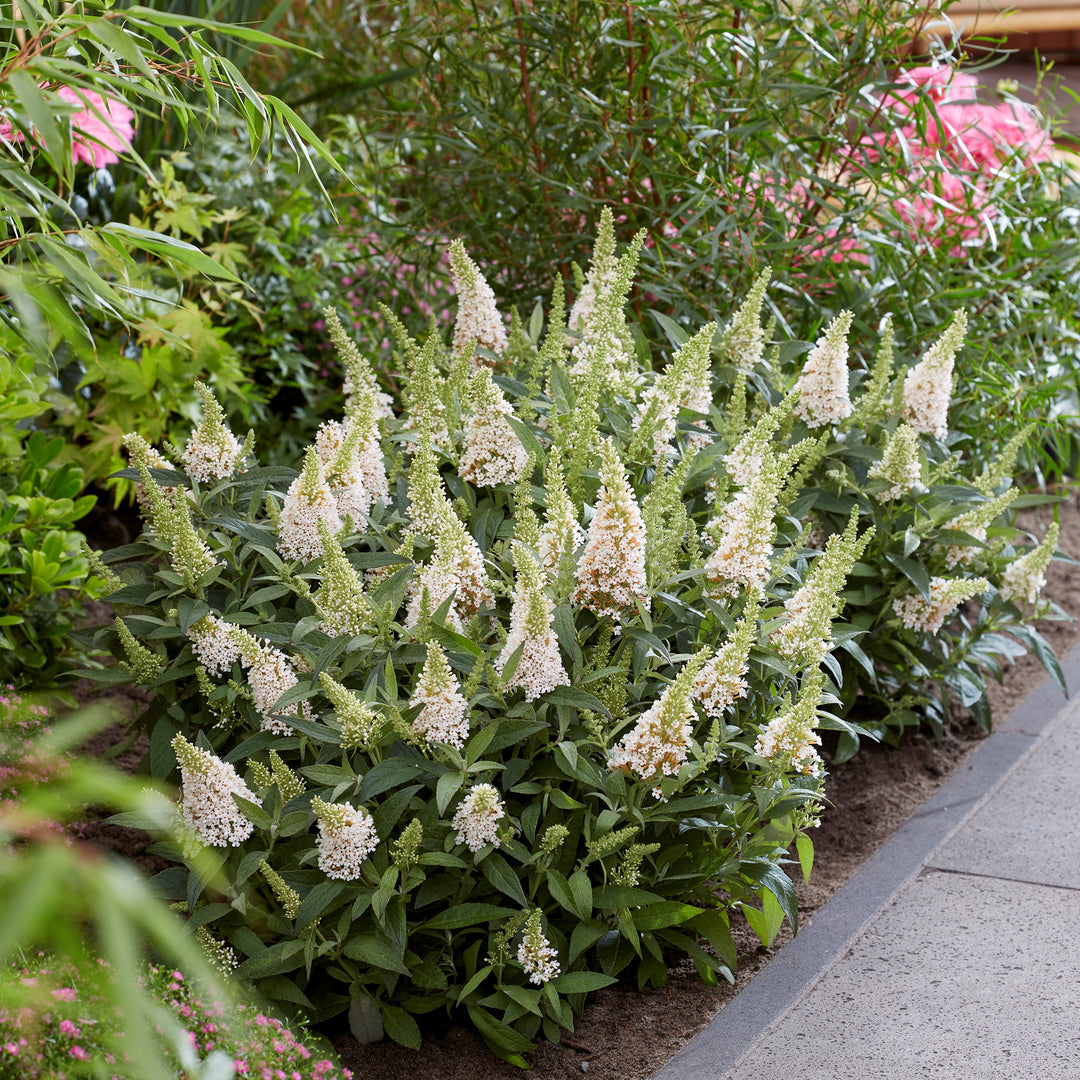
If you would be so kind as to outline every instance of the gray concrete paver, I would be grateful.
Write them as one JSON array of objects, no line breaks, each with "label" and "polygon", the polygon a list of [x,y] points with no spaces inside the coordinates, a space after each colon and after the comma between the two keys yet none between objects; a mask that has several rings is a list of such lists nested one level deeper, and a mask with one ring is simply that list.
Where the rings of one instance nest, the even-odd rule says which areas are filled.
[{"label": "gray concrete paver", "polygon": [[1048,735],[1013,772],[992,799],[976,812],[927,863],[937,868],[1080,889],[1080,862],[1077,858],[1077,812],[1080,805],[1080,702],[1067,707]]},{"label": "gray concrete paver", "polygon": [[910,1077],[973,1078],[980,1080],[1076,1080],[1080,1072],[1080,937],[1075,932],[1080,895],[1072,890],[930,870],[910,884],[800,1003],[771,1027],[751,1053],[726,1078],[736,1080],[863,1080],[870,1075],[905,1080]]}]

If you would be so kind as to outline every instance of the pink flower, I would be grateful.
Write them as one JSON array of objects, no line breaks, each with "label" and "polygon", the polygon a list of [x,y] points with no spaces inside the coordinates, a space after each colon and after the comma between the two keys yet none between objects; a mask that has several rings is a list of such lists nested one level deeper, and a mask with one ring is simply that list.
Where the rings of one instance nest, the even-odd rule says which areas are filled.
[{"label": "pink flower", "polygon": [[119,161],[119,153],[129,151],[134,132],[134,111],[120,100],[107,98],[95,92],[63,86],[57,92],[59,97],[73,105],[82,106],[81,111],[72,114],[70,118],[73,138],[72,150],[75,161],[82,160],[95,169]]},{"label": "pink flower", "polygon": [[74,1037],[78,1037],[80,1033],[80,1029],[71,1021],[66,1019],[61,1021],[59,1027],[62,1034]]},{"label": "pink flower", "polygon": [[73,1045],[70,1050],[70,1055],[79,1060],[89,1060],[90,1056],[85,1049],[78,1045]]},{"label": "pink flower", "polygon": [[961,72],[950,66],[940,65],[938,66],[922,66],[906,70],[899,75],[898,82],[911,85],[912,89],[902,89],[894,92],[895,104],[912,101],[923,91],[936,103],[974,99],[978,89],[978,81],[976,77],[966,72]]},{"label": "pink flower", "polygon": [[4,1045],[5,1052],[14,1056],[19,1054],[19,1046],[14,1042],[9,1042]]},{"label": "pink flower", "polygon": [[[106,97],[94,91],[62,86],[56,90],[56,95],[65,102],[82,108],[70,115],[72,134],[72,154],[75,162],[82,161],[95,168],[119,162],[119,153],[129,151],[134,133],[134,111],[120,100]],[[0,123],[0,140],[8,142],[23,140],[23,134],[6,120]],[[41,139],[34,134],[40,144]]]},{"label": "pink flower", "polygon": [[54,1000],[70,1002],[76,1000],[76,990],[73,988],[59,988],[50,992]]}]

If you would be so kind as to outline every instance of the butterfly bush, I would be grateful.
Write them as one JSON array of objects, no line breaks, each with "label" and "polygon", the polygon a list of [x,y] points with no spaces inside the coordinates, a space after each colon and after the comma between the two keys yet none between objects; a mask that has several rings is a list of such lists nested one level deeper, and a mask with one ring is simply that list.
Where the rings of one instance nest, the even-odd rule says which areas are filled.
[{"label": "butterfly bush", "polygon": [[[503,349],[481,270],[455,245],[450,259],[465,315],[416,342],[397,323],[389,353],[368,358],[333,331],[351,382],[346,416],[332,417],[295,468],[261,466],[255,447],[213,486],[182,468],[161,468],[137,438],[127,443],[150,508],[141,539],[106,556],[123,581],[115,594],[150,693],[151,772],[163,778],[184,771],[185,804],[211,782],[221,796],[192,826],[223,875],[213,892],[176,847],[162,847],[178,863],[157,877],[162,894],[193,905],[201,931],[238,953],[235,977],[321,1021],[365,1002],[394,1040],[416,1047],[426,1014],[466,1016],[496,1053],[521,1065],[533,1039],[571,1029],[586,993],[633,971],[640,985],[663,985],[672,952],[686,953],[705,980],[733,977],[732,916],[770,892],[796,924],[794,886],[780,867],[796,837],[803,857],[819,813],[826,758],[851,752],[862,733],[888,734],[916,717],[939,718],[947,693],[978,709],[977,678],[1026,644],[1048,656],[1023,615],[1046,610],[1033,599],[1055,539],[1019,556],[1004,499],[1019,439],[969,449],[907,419],[911,395],[887,325],[868,351],[845,316],[833,321],[802,363],[782,363],[761,322],[769,274],[727,318],[690,334],[669,320],[632,330],[627,308],[642,236],[620,253],[611,213],[603,214],[588,282],[568,323],[562,286],[528,324],[514,318]],[[332,464],[357,430],[369,457],[343,512]],[[938,340],[910,346],[940,368],[962,354],[962,318]],[[476,416],[487,412],[499,439],[478,453]],[[380,373],[390,368],[398,388],[382,410]],[[206,554],[184,574],[177,549]],[[496,450],[514,468],[485,472]],[[971,551],[945,574],[950,549]]]}]

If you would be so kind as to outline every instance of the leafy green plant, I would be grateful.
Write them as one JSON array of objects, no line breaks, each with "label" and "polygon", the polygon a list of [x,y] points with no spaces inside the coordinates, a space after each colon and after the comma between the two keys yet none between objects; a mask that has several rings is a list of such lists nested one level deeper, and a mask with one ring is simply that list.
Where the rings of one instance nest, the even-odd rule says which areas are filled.
[{"label": "leafy green plant", "polygon": [[309,170],[317,191],[322,185],[313,161],[340,168],[323,143],[282,100],[253,90],[234,63],[208,44],[208,39],[260,47],[279,44],[263,31],[176,12],[84,0],[73,4],[33,1],[10,8],[0,18],[0,130],[7,152],[0,167],[0,184],[7,210],[0,233],[0,318],[5,361],[21,369],[23,355],[35,357],[37,373],[51,376],[52,426],[71,426],[88,450],[82,463],[93,480],[116,468],[120,436],[135,421],[164,439],[174,409],[195,411],[190,385],[192,372],[214,378],[226,390],[239,384],[235,358],[222,333],[200,310],[200,301],[218,296],[214,282],[244,291],[234,271],[189,241],[147,222],[112,216],[118,182],[122,193],[142,183],[157,191],[168,185],[137,152],[136,125],[168,112],[185,141],[212,130],[221,116],[242,125],[255,158],[279,138]]},{"label": "leafy green plant", "polygon": [[[646,332],[624,315],[643,235],[618,256],[611,214],[605,215],[586,288],[592,302],[567,316],[557,287],[545,334],[542,311],[505,327],[491,289],[458,241],[448,250],[459,310],[450,347],[433,332],[420,344],[387,312],[407,378],[404,403],[387,395],[339,323],[329,325],[347,374],[347,417],[323,424],[299,471],[253,462],[204,386],[205,417],[171,463],[134,432],[126,441],[149,515],[140,542],[106,556],[125,575],[110,598],[129,612],[107,638],[129,671],[152,689],[150,770],[164,779],[179,766],[190,842],[210,849],[229,886],[210,890],[194,868],[163,872],[158,887],[247,957],[236,972],[269,996],[327,1016],[375,1017],[396,1041],[418,1044],[418,1017],[439,1010],[465,1011],[494,1050],[518,1064],[537,1033],[556,1039],[587,992],[634,971],[639,985],[664,983],[671,951],[688,954],[704,977],[731,976],[730,910],[744,907],[764,941],[775,935],[777,910],[796,923],[792,883],[778,868],[792,840],[808,870],[822,773],[814,726],[835,728],[854,742],[861,729],[825,707],[851,708],[859,681],[920,692],[927,672],[891,662],[885,650],[904,618],[925,649],[962,598],[980,597],[996,628],[1024,623],[965,562],[944,598],[893,554],[925,516],[925,540],[980,546],[977,524],[944,532],[951,513],[998,497],[918,485],[887,449],[902,410],[911,447],[956,471],[938,428],[962,331],[960,318],[898,390],[890,390],[892,352],[886,348],[851,406],[846,317],[831,325],[781,403],[769,386],[795,381],[761,327],[764,277],[722,331],[710,324],[691,337],[663,315],[665,366],[652,369]],[[982,632],[958,631],[936,668],[952,674],[1008,648]],[[1024,566],[1001,573],[1001,593],[1026,597],[1053,540]],[[846,519],[818,552],[804,543],[822,512]],[[897,514],[862,527],[875,512],[869,493],[896,486]],[[880,577],[894,605],[844,585],[849,575]],[[848,459],[884,478],[845,477]]]},{"label": "leafy green plant", "polygon": [[0,546],[0,683],[45,685],[53,682],[66,664],[86,658],[83,648],[72,639],[72,630],[83,613],[82,602],[97,595],[100,582],[88,577],[88,567],[79,550],[83,537],[74,527],[96,502],[92,495],[82,495],[82,471],[72,464],[59,463],[65,441],[26,427],[48,407],[41,397],[46,380],[34,376],[34,360],[24,353],[19,361],[0,356]]}]

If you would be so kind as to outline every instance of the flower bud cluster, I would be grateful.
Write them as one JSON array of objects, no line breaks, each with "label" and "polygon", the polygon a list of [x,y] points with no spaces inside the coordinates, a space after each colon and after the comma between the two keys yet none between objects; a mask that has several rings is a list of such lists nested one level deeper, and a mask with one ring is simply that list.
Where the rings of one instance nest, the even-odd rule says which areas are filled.
[{"label": "flower bud cluster", "polygon": [[832,321],[809,354],[796,385],[799,395],[794,414],[812,428],[837,423],[851,414],[852,406],[849,393],[848,346],[847,338],[853,319],[853,312],[843,311]]},{"label": "flower bud cluster", "polygon": [[963,344],[967,323],[966,311],[960,310],[955,315],[940,339],[929,348],[920,360],[906,375],[903,386],[903,419],[918,433],[943,438],[947,432],[947,413],[951,397],[955,356]]},{"label": "flower bud cluster", "polygon": [[937,634],[947,619],[953,615],[961,603],[986,591],[990,584],[983,578],[953,578],[933,577],[930,582],[929,599],[917,593],[894,599],[893,608],[906,628]]}]

